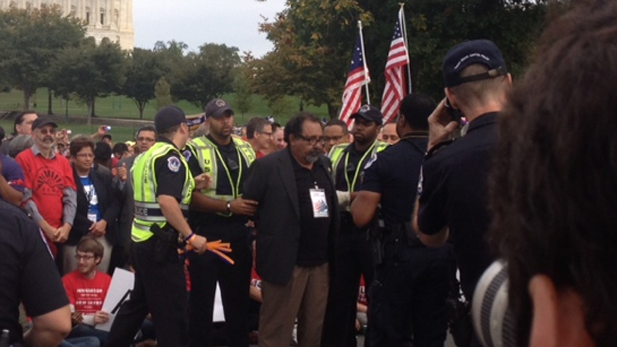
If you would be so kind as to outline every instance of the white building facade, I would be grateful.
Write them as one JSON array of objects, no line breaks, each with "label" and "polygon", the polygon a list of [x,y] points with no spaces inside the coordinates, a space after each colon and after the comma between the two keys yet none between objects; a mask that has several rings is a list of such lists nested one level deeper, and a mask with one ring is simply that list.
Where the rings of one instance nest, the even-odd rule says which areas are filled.
[{"label": "white building facade", "polygon": [[134,46],[133,5],[133,0],[0,0],[0,10],[5,10],[12,7],[25,9],[28,8],[40,8],[41,5],[59,5],[62,9],[64,15],[70,15],[84,20],[87,24],[87,35],[94,37],[98,44],[103,38],[107,38],[113,42],[118,42],[123,50],[133,50]]}]

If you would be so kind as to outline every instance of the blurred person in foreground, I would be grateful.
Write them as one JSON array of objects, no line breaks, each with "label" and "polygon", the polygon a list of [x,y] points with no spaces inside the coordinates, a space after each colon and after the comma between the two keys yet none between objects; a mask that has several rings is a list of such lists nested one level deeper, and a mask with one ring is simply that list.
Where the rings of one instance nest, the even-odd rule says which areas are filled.
[{"label": "blurred person in foreground", "polygon": [[517,318],[517,345],[537,347],[570,346],[617,346],[617,302],[614,297],[617,292],[617,231],[617,181],[615,177],[617,170],[617,117],[615,111],[617,68],[617,3],[613,1],[575,2],[571,11],[551,24],[541,38],[535,61],[511,95],[500,128],[500,140],[491,179],[490,197],[494,218],[491,235],[492,242],[507,264],[509,283],[509,305]]},{"label": "blurred person in foreground", "polygon": [[[49,347],[56,347],[69,332],[71,328],[71,316],[69,302],[61,282],[59,274],[35,223],[31,221],[23,211],[8,203],[0,200],[0,269],[0,330],[9,330],[9,343],[16,346]],[[32,318],[32,328],[23,335],[21,326],[18,321],[19,314],[18,307],[20,303],[24,305],[27,315]]]}]

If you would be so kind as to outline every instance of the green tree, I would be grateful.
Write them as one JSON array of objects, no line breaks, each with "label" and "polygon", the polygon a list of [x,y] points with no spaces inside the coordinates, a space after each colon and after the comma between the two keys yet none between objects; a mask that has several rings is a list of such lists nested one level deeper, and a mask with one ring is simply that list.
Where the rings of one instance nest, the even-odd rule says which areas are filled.
[{"label": "green tree", "polygon": [[0,57],[0,70],[6,81],[13,87],[23,91],[24,95],[23,108],[29,110],[31,98],[39,87],[49,86],[51,82],[48,73],[51,64],[60,50],[69,47],[77,47],[85,35],[85,28],[82,22],[72,17],[63,17],[59,6],[48,6],[43,4],[39,9],[30,9],[26,10],[13,8],[0,12],[0,46],[2,50]]},{"label": "green tree", "polygon": [[88,107],[88,115],[87,124],[91,125],[91,117],[95,115],[94,104],[96,97],[103,97],[115,93],[119,93],[125,80],[125,55],[118,44],[105,39],[97,46],[93,38],[87,38],[80,47],[66,49],[58,53],[58,57],[51,66],[50,71],[52,77],[55,82],[53,88],[56,94],[66,98],[73,94],[85,102]]},{"label": "green tree", "polygon": [[242,58],[242,64],[234,69],[234,83],[233,88],[235,96],[234,104],[236,109],[243,115],[247,113],[252,108],[252,96],[254,92],[251,87],[255,72],[252,67],[251,64],[255,59],[250,52],[245,52]]},{"label": "green tree", "polygon": [[155,86],[155,90],[154,92],[156,99],[156,107],[157,111],[166,106],[172,105],[173,102],[170,91],[170,85],[165,77],[161,77],[157,82]]},{"label": "green tree", "polygon": [[[372,79],[370,86],[372,104],[379,104],[385,82],[383,74],[396,19],[400,0],[341,0],[337,1],[319,0],[288,0],[285,9],[272,21],[267,21],[261,25],[261,30],[266,33],[274,45],[274,50],[254,63],[259,75],[255,80],[254,89],[268,99],[275,99],[285,94],[297,96],[308,103],[315,105],[327,104],[331,117],[336,117],[341,103],[341,98],[357,33],[357,20],[362,20],[364,27],[365,53]],[[523,71],[527,63],[527,58],[533,47],[535,39],[543,28],[547,0],[415,0],[405,2],[406,24],[410,47],[411,72],[414,91],[420,90],[437,98],[443,97],[443,84],[441,74],[441,62],[448,49],[460,42],[471,39],[486,38],[493,40],[502,50],[510,70],[515,76]]]},{"label": "green tree", "polygon": [[137,48],[136,47],[128,58],[126,74],[126,81],[122,87],[121,94],[125,95],[133,100],[138,107],[140,119],[143,119],[143,112],[148,102],[155,98],[155,87],[165,73],[165,67],[160,55],[153,51]]},{"label": "green tree", "polygon": [[188,53],[181,65],[180,63],[172,75],[171,82],[171,90],[174,97],[188,101],[199,107],[204,108],[209,101],[222,95],[233,91],[233,83],[234,81],[233,70],[241,63],[237,47],[229,47],[223,44],[210,44],[201,45],[199,53]]}]

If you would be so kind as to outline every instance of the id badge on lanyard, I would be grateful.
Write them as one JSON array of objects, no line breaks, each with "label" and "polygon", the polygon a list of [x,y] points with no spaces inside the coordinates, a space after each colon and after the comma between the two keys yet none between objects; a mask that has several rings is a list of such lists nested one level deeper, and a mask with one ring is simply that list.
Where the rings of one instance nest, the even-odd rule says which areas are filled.
[{"label": "id badge on lanyard", "polygon": [[318,189],[317,187],[309,190],[311,201],[313,208],[313,214],[314,218],[329,218],[329,210],[325,192],[323,189]]}]

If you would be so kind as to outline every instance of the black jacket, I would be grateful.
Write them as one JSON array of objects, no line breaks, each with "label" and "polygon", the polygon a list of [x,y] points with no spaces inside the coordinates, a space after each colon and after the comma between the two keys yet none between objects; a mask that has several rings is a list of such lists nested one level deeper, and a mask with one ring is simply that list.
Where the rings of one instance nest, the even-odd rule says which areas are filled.
[{"label": "black jacket", "polygon": [[[92,181],[96,191],[98,199],[98,203],[103,219],[107,221],[107,231],[106,233],[107,241],[114,245],[120,242],[117,229],[117,220],[120,210],[120,206],[118,198],[119,193],[112,185],[112,174],[108,169],[99,165],[95,164],[91,170],[89,176]],[[77,208],[74,223],[67,241],[66,245],[76,245],[82,237],[89,233],[89,229],[92,223],[87,217],[89,203],[82,184],[76,171],[73,166],[73,174],[77,189]]]},{"label": "black jacket", "polygon": [[[256,247],[256,270],[263,280],[278,284],[286,284],[291,277],[296,261],[301,231],[298,195],[290,150],[285,149],[271,154],[253,162],[243,187],[243,198],[259,201],[258,214],[256,220],[258,229]],[[335,273],[334,255],[335,243],[339,226],[339,214],[336,194],[332,194],[328,202],[332,216],[328,239],[328,259],[331,275]],[[327,172],[333,193],[335,190],[331,174],[331,161],[326,157],[321,155],[322,167]]]}]

